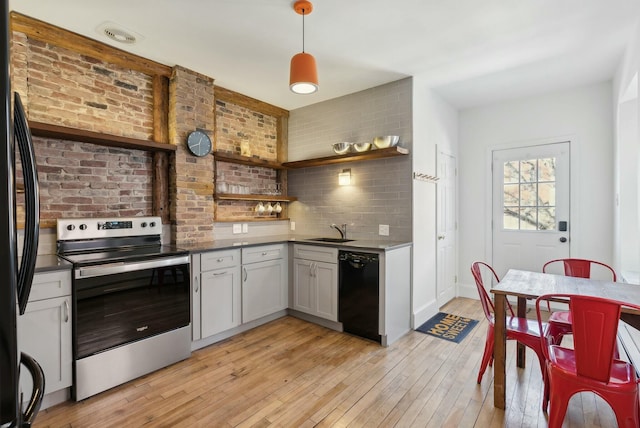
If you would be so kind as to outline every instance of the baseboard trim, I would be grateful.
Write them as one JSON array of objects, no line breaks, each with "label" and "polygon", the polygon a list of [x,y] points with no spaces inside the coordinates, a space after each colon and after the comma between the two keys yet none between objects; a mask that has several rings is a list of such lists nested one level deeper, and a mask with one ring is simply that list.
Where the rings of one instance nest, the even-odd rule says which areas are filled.
[{"label": "baseboard trim", "polygon": [[422,324],[438,313],[439,308],[436,300],[433,300],[424,305],[412,314],[411,321],[411,328],[414,329]]}]

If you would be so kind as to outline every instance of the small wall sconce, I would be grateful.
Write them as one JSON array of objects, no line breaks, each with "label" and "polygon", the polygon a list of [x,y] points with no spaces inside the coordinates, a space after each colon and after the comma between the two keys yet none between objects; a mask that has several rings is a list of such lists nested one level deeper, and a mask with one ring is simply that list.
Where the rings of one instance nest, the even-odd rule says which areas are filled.
[{"label": "small wall sconce", "polygon": [[351,169],[343,169],[338,175],[339,180],[339,184],[340,186],[349,185],[351,184]]}]

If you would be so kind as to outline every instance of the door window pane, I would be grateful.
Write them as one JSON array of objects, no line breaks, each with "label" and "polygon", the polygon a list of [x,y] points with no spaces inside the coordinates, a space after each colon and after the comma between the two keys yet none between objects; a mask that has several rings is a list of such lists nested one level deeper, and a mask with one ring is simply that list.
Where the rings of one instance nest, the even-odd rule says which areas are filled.
[{"label": "door window pane", "polygon": [[504,164],[504,183],[520,183],[520,172],[519,165],[520,165],[519,161],[509,161]]},{"label": "door window pane", "polygon": [[503,207],[504,211],[503,222],[503,228],[509,230],[555,230],[556,221],[555,216],[556,197],[555,188],[555,158],[543,158],[541,159],[530,159],[505,162],[503,166]]}]

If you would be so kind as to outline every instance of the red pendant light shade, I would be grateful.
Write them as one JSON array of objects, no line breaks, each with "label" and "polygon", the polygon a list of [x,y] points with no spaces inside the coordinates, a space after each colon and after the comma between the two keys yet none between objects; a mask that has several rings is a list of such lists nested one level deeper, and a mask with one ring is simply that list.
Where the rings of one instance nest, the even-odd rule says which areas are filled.
[{"label": "red pendant light shade", "polygon": [[295,11],[303,16],[303,47],[302,52],[295,55],[291,58],[290,72],[290,89],[294,92],[300,94],[310,94],[318,91],[318,83],[317,68],[315,58],[310,54],[304,52],[304,15],[311,13],[313,7],[310,1],[304,0],[299,0],[295,2],[293,7]]}]

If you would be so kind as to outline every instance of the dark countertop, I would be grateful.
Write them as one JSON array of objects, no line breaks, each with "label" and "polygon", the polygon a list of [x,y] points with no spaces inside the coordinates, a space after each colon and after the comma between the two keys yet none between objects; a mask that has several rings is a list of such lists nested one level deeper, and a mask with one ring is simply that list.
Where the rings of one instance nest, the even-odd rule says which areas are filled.
[{"label": "dark countertop", "polygon": [[316,238],[316,236],[276,235],[271,236],[267,236],[247,238],[228,239],[190,245],[178,245],[178,247],[187,250],[192,253],[197,253],[217,250],[248,247],[259,245],[285,243],[297,243],[322,246],[328,246],[341,249],[350,250],[365,250],[388,251],[403,247],[412,245],[411,242],[378,241],[374,240],[357,240],[341,243],[312,241],[311,238]]},{"label": "dark countertop", "polygon": [[[356,240],[343,243],[323,242],[313,241],[309,239],[316,236],[275,235],[258,237],[218,240],[210,242],[187,245],[178,245],[178,247],[193,253],[198,253],[218,250],[247,247],[270,244],[290,243],[296,243],[331,247],[348,250],[388,251],[411,245],[411,242],[376,241],[374,240]],[[35,272],[38,273],[72,269],[72,264],[54,254],[37,256]]]},{"label": "dark countertop", "polygon": [[36,261],[35,272],[38,273],[63,270],[68,270],[72,269],[72,264],[65,260],[60,258],[55,255],[38,255]]}]

